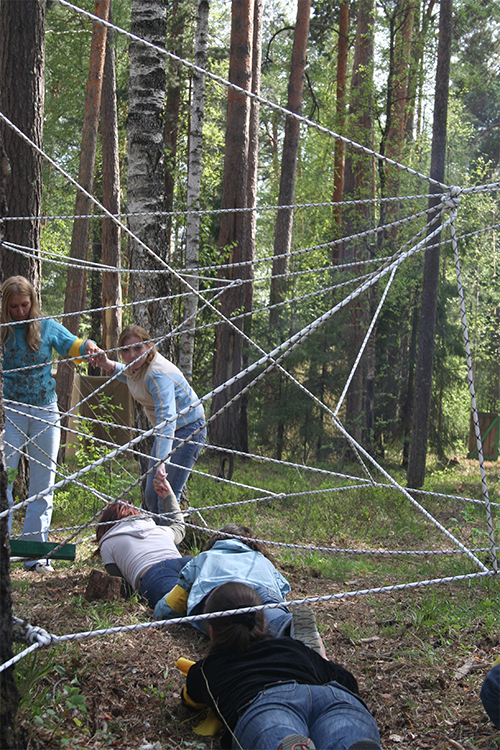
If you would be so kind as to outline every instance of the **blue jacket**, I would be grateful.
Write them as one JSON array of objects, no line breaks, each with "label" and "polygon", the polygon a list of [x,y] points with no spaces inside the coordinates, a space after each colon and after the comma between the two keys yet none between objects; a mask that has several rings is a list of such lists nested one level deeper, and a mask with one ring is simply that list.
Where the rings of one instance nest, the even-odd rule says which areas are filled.
[{"label": "blue jacket", "polygon": [[[35,351],[29,349],[24,337],[25,324],[12,326],[12,334],[8,336],[4,346],[3,366],[4,372],[4,387],[3,391],[5,399],[37,406],[45,406],[56,401],[55,381],[51,373],[51,364],[52,352],[53,348],[63,357],[77,357],[85,355],[85,342],[77,337],[61,324],[52,319],[48,318],[41,320],[41,342],[39,348]],[[10,372],[19,368],[29,368],[22,371]]]},{"label": "blue jacket", "polygon": [[[191,613],[213,589],[227,582],[239,582],[264,586],[272,590],[283,600],[290,591],[290,584],[264,555],[249,548],[244,542],[234,539],[224,539],[217,541],[211,549],[198,555],[186,564],[180,574],[177,584],[188,593],[187,606],[187,616]],[[154,616],[158,619],[169,619],[181,616],[178,611],[174,610],[166,603],[165,596],[155,605]]]}]

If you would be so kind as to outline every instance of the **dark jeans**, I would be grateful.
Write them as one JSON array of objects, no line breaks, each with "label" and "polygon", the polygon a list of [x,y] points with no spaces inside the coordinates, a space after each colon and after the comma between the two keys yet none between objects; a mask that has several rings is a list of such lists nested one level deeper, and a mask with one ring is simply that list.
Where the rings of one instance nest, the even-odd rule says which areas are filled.
[{"label": "dark jeans", "polygon": [[182,568],[193,558],[189,557],[168,559],[157,563],[147,570],[140,580],[140,593],[142,597],[148,601],[149,606],[153,609],[158,601],[173,588],[177,583],[179,574]]},{"label": "dark jeans", "polygon": [[498,730],[500,727],[500,664],[497,664],[487,673],[480,692],[480,698],[483,704],[485,710],[491,720]]},{"label": "dark jeans", "polygon": [[[168,480],[176,497],[180,501],[182,490],[189,476],[191,471],[203,448],[206,440],[207,432],[204,420],[200,419],[177,430],[174,437],[172,446],[175,451],[165,465]],[[148,474],[145,491],[145,500],[147,509],[154,513],[162,513],[162,502],[154,490],[153,481],[156,471],[154,469]],[[149,464],[149,470],[157,463],[158,447],[158,437],[153,446],[152,455]],[[182,444],[184,440],[201,427],[201,431],[189,442]],[[159,519],[159,525],[169,525],[169,520]]]}]

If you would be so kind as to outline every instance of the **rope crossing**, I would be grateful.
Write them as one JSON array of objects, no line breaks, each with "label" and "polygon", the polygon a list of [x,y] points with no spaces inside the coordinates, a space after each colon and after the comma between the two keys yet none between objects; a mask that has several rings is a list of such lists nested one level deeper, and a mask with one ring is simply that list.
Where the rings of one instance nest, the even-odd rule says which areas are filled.
[{"label": "rope crossing", "polygon": [[[216,395],[240,383],[240,390],[206,420],[209,424],[275,370],[329,418],[335,431],[347,440],[365,476],[358,477],[258,455],[214,446],[217,451],[304,472],[315,472],[337,486],[301,491],[278,492],[193,470],[194,476],[207,478],[215,486],[222,482],[254,496],[184,510],[184,517],[217,510],[228,512],[239,506],[276,502],[290,502],[307,495],[311,501],[327,493],[338,493],[352,490],[389,489],[396,491],[445,538],[451,549],[411,550],[370,549],[293,543],[259,539],[264,544],[303,553],[318,552],[331,554],[401,556],[465,555],[475,568],[472,573],[350,591],[289,601],[287,606],[379,594],[487,577],[499,574],[492,511],[500,506],[489,498],[476,398],[456,229],[456,221],[463,197],[498,191],[500,182],[470,188],[450,187],[336,133],[304,117],[292,113],[269,100],[243,90],[232,83],[75,6],[65,0],[56,0],[60,5],[94,22],[156,50],[159,54],[209,78],[219,85],[239,92],[278,113],[290,117],[328,137],[343,141],[362,153],[422,180],[442,191],[440,204],[384,224],[335,240],[291,251],[289,260],[324,252],[324,267],[319,260],[313,268],[292,270],[282,276],[290,280],[309,274],[316,279],[314,290],[271,305],[264,302],[253,310],[227,318],[216,304],[226,289],[247,283],[262,284],[264,291],[271,277],[272,254],[238,264],[204,265],[192,270],[173,268],[123,223],[130,215],[174,217],[241,212],[259,213],[287,209],[333,208],[331,202],[306,203],[287,206],[254,206],[249,208],[113,214],[0,112],[0,120],[24,141],[73,186],[89,197],[100,218],[111,219],[129,239],[137,243],[157,266],[153,269],[122,269],[87,261],[78,263],[52,252],[42,253],[45,262],[64,267],[78,267],[86,271],[136,275],[165,274],[177,280],[180,293],[80,312],[90,315],[111,309],[133,310],[134,305],[181,301],[188,295],[196,295],[201,307],[189,323],[193,332],[224,324],[240,336],[254,357],[245,368],[197,400],[189,409],[211,402]],[[415,491],[401,486],[346,429],[340,417],[347,393],[401,267],[433,246],[433,241],[447,228],[453,249],[473,418],[481,475],[481,499],[419,491],[419,495],[458,500],[484,507],[489,543],[488,548],[469,548],[415,499]],[[340,397],[334,406],[320,399],[285,366],[286,360],[339,312],[385,283]],[[147,430],[131,429],[135,436],[118,447],[110,440],[92,438],[105,454],[70,474],[58,467],[59,480],[52,486],[1,512],[0,519],[16,513],[45,495],[73,484],[90,492],[103,505],[114,499],[128,505],[127,497],[161,461],[139,476],[128,473],[126,486],[115,498],[89,485],[89,475],[128,453],[145,458],[138,445],[146,438],[161,435],[164,427],[175,422],[186,413],[187,409]],[[302,303],[320,295],[326,300],[323,312],[289,335],[287,339],[268,351],[238,327],[239,320],[287,305]],[[12,659],[0,666],[0,673],[39,648],[80,639],[117,634],[207,619],[215,615],[199,615],[57,636],[14,616],[13,629],[15,639],[29,645]],[[412,236],[391,255],[332,266],[330,253],[348,240],[374,243],[392,230],[411,226]],[[52,530],[65,536],[53,552],[97,525],[102,506],[80,525]],[[227,281],[215,277],[215,272],[229,268],[240,270],[251,264],[259,267],[262,275],[252,279]],[[351,206],[414,201],[420,203],[434,193],[345,202]],[[81,407],[103,391],[104,383],[60,417],[74,417]],[[39,256],[33,249],[5,242],[10,251],[28,257]],[[156,345],[181,334],[186,322],[152,341]],[[213,322],[198,325],[195,318],[202,310],[212,314]],[[213,533],[218,530],[185,522],[194,531]],[[81,439],[89,434],[77,425],[67,429]],[[333,300],[332,291],[350,288],[344,298]],[[491,560],[490,568],[477,555],[487,551]],[[250,612],[279,606],[283,603],[245,609]],[[97,420],[79,418],[80,424],[92,427]],[[110,421],[106,428],[132,429]],[[48,219],[74,219],[71,215],[53,215]],[[175,465],[175,448],[165,457]],[[207,289],[195,288],[200,280],[207,283]],[[40,365],[10,371],[18,374]],[[6,402],[14,412],[20,403]],[[497,223],[476,233],[498,228]],[[358,275],[340,279],[339,273]],[[476,231],[462,235],[464,239],[475,235]],[[386,481],[376,481],[375,474],[381,475]],[[143,510],[145,518],[156,516]],[[116,373],[106,382],[114,383]],[[231,611],[214,616],[228,616]],[[13,221],[23,217],[6,217]],[[64,319],[64,314],[51,317]]]}]

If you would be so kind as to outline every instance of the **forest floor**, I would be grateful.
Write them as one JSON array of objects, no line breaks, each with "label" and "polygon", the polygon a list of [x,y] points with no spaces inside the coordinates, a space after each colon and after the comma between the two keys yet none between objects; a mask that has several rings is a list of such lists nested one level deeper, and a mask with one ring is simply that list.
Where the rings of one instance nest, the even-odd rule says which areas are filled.
[{"label": "forest floor", "polygon": [[[313,605],[329,658],[351,670],[358,679],[360,692],[377,720],[384,750],[491,750],[500,748],[500,737],[482,709],[478,694],[484,675],[500,649],[499,580],[494,578],[476,586],[456,583],[441,587],[439,598],[422,590],[404,590],[374,597],[361,596]],[[117,748],[121,750],[169,750],[219,748],[218,738],[203,738],[192,732],[203,717],[181,706],[180,695],[184,679],[173,664],[181,656],[196,660],[205,653],[208,641],[190,626],[177,625],[72,641],[42,650],[35,659],[23,659],[16,670],[21,689],[24,681],[26,699],[18,712],[25,745],[30,750],[57,748]],[[83,596],[93,560],[70,567],[57,562],[55,573],[42,575],[25,572],[18,564],[12,567],[14,613],[57,635],[150,621],[152,612],[135,598],[125,603],[86,602]],[[342,584],[322,576],[320,571],[282,566],[292,586],[291,598],[339,593]],[[486,635],[481,617],[474,617],[460,626],[446,619],[447,604],[466,604],[478,596],[491,605],[498,621],[496,636]],[[371,585],[370,575],[346,581],[351,591]],[[439,627],[425,627],[432,619]]]}]

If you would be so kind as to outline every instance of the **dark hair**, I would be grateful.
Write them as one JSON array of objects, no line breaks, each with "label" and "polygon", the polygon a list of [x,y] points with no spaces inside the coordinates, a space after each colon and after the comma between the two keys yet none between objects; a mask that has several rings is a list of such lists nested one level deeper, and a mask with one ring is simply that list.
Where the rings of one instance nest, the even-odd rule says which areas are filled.
[{"label": "dark hair", "polygon": [[133,506],[125,504],[121,502],[113,501],[104,508],[99,518],[98,524],[96,531],[96,537],[98,544],[102,538],[115,524],[118,521],[129,516],[141,515],[139,510]]},{"label": "dark hair", "polygon": [[[252,643],[263,639],[267,637],[265,630],[266,623],[263,611],[249,612],[224,617],[212,618],[208,621],[212,628],[209,652],[220,651],[230,651],[234,653],[244,653]],[[243,583],[235,582],[228,582],[216,588],[208,597],[205,607],[205,613],[219,612],[258,606],[262,604],[261,598],[255,590]]]},{"label": "dark hair", "polygon": [[223,527],[217,532],[210,537],[204,545],[203,550],[207,551],[211,549],[217,541],[235,536],[240,537],[248,537],[239,540],[245,544],[251,549],[262,554],[274,564],[274,560],[261,543],[255,541],[255,534],[249,527],[233,523],[229,523]]}]

